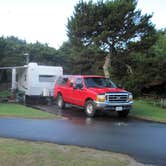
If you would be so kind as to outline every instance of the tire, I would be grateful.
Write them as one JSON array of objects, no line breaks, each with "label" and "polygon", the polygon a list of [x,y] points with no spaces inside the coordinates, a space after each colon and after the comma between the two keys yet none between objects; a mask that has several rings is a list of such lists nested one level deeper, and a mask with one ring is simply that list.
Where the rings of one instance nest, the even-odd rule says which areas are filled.
[{"label": "tire", "polygon": [[58,108],[62,109],[65,108],[65,103],[61,94],[58,94],[57,99],[57,104]]},{"label": "tire", "polygon": [[96,112],[96,108],[95,104],[92,100],[88,100],[85,104],[85,112],[88,117],[94,117]]},{"label": "tire", "polygon": [[121,118],[126,118],[128,115],[130,111],[129,110],[125,110],[123,111],[119,111],[118,113],[118,117]]}]

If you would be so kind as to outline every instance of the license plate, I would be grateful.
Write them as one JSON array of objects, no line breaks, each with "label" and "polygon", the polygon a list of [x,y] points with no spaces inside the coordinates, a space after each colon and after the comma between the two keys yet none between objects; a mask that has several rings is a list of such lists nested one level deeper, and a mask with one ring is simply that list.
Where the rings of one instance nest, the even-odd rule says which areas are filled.
[{"label": "license plate", "polygon": [[121,107],[116,107],[116,111],[122,111],[124,109]]}]

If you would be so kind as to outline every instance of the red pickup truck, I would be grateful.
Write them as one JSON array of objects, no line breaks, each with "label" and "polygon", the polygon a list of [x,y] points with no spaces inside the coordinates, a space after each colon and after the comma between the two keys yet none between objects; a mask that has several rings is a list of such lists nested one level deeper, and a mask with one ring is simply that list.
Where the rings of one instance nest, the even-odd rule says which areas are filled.
[{"label": "red pickup truck", "polygon": [[59,78],[56,83],[54,89],[54,98],[56,99],[58,107],[62,109],[63,108],[65,107],[65,103],[68,103],[84,108],[87,115],[87,116],[91,117],[95,116],[95,114],[97,110],[102,111],[106,110],[111,111],[116,111],[120,117],[126,117],[131,109],[132,108],[133,98],[132,94],[123,89],[119,88],[117,88],[115,84],[109,79],[104,77],[105,76],[85,75],[75,75],[77,76],[70,75],[72,76],[67,76],[59,77]]}]

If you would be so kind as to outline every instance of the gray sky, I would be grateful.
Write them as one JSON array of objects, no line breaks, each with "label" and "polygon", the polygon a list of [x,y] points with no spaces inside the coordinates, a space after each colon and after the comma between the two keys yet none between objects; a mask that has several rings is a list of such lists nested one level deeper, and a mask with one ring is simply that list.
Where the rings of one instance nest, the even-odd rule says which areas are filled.
[{"label": "gray sky", "polygon": [[[66,30],[67,18],[71,16],[73,12],[74,6],[79,0],[0,0],[0,36],[10,36],[12,35],[17,37],[20,39],[24,39],[28,42],[34,42],[38,41],[42,43],[46,43],[52,47],[59,48],[63,42],[67,40]],[[156,26],[157,29],[166,28],[166,21],[165,17],[166,13],[166,0],[138,0],[138,8],[142,10],[142,14],[148,13],[149,14],[153,13],[152,21]]]}]

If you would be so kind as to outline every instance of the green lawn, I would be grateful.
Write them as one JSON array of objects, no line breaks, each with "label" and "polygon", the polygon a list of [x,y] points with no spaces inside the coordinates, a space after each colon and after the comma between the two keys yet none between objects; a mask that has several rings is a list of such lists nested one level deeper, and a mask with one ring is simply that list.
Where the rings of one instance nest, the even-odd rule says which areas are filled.
[{"label": "green lawn", "polygon": [[88,148],[84,148],[73,146],[68,146],[60,145],[49,143],[37,142],[23,141],[11,139],[6,139],[0,138],[0,166],[122,166],[135,165],[139,164],[137,163],[133,159],[126,155],[104,151],[101,151]]},{"label": "green lawn", "polygon": [[141,118],[149,120],[152,120],[160,122],[166,122],[166,109],[150,104],[143,100],[136,100],[135,102],[134,100],[134,105],[132,111],[131,110],[131,115]]},{"label": "green lawn", "polygon": [[35,109],[27,107],[22,105],[16,104],[8,104],[0,103],[0,116],[11,117],[29,118],[56,118],[56,115],[54,114],[52,114],[45,112]]}]

